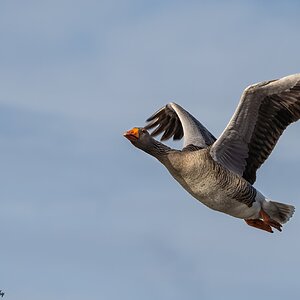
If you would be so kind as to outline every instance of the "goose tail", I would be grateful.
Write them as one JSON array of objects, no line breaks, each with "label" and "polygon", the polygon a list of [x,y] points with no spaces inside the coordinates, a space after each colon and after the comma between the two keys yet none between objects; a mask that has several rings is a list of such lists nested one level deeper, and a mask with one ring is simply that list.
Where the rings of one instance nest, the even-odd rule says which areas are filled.
[{"label": "goose tail", "polygon": [[268,200],[263,202],[262,206],[266,213],[274,220],[282,224],[286,223],[293,215],[295,210],[294,206],[278,202],[273,201],[269,199],[266,199]]}]

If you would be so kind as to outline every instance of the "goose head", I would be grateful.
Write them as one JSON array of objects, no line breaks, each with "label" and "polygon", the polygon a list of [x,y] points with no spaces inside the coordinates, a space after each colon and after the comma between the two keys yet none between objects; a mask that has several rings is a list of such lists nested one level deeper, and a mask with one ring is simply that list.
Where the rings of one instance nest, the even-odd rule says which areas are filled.
[{"label": "goose head", "polygon": [[136,147],[142,149],[140,150],[145,150],[149,148],[151,148],[151,146],[155,140],[153,139],[149,133],[145,128],[135,127],[130,130],[127,131],[122,135],[126,138]]},{"label": "goose head", "polygon": [[137,127],[135,127],[130,130],[126,131],[123,135],[136,147],[149,154],[155,157],[159,160],[161,161],[163,160],[165,155],[169,153],[172,149],[154,139],[145,128]]}]

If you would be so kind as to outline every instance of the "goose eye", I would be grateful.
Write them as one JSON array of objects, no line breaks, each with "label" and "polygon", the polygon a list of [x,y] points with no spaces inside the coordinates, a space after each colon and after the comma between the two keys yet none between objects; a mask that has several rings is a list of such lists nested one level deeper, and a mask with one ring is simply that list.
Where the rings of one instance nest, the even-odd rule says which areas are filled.
[{"label": "goose eye", "polygon": [[146,129],[142,128],[141,131],[144,133],[146,133]]}]

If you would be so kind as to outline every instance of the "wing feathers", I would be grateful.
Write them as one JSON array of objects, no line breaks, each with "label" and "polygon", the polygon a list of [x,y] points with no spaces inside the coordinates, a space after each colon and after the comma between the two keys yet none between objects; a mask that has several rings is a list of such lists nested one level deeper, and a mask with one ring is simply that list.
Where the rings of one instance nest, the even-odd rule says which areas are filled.
[{"label": "wing feathers", "polygon": [[255,182],[257,170],[268,157],[272,151],[282,133],[289,124],[296,121],[300,118],[300,74],[295,74],[278,80],[274,80],[252,85],[244,91],[236,111],[228,125],[217,141],[213,145],[211,149],[211,154],[214,159],[233,171],[241,175],[251,183]]},{"label": "wing feathers", "polygon": [[151,134],[153,137],[162,133],[161,141],[169,139],[173,137],[174,140],[178,140],[184,137],[184,148],[188,145],[192,145],[203,148],[208,146],[212,144],[215,140],[214,136],[197,120],[180,106],[174,103],[169,103],[164,107],[160,109],[145,121],[149,123],[144,127],[147,129],[154,129]]}]

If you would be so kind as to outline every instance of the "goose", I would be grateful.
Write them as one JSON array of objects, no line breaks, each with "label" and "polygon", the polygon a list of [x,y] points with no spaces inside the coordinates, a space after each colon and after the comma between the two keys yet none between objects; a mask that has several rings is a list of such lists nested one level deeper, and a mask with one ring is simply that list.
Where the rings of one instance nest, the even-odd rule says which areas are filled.
[{"label": "goose", "polygon": [[[217,139],[193,116],[179,105],[173,102],[167,104],[146,120],[146,127],[135,127],[125,132],[124,136],[136,147],[154,157],[167,168],[169,172],[182,187],[195,198],[211,209],[245,220],[247,225],[272,233],[274,228],[282,232],[282,225],[291,218],[295,210],[294,206],[274,201],[265,196],[253,186],[256,180],[256,172],[269,156],[286,127],[300,118],[300,73],[287,76],[280,79],[266,81],[251,85],[244,90],[237,107],[227,126]],[[174,149],[153,138],[162,133],[161,142],[170,139],[179,140],[183,138],[183,148],[179,150]],[[150,135],[149,131],[153,130]]]}]

